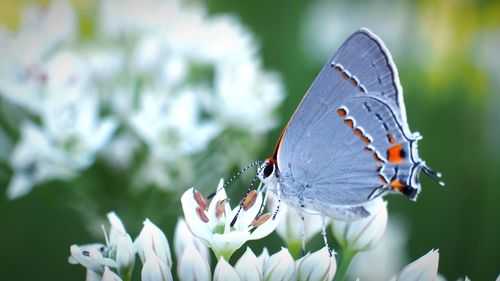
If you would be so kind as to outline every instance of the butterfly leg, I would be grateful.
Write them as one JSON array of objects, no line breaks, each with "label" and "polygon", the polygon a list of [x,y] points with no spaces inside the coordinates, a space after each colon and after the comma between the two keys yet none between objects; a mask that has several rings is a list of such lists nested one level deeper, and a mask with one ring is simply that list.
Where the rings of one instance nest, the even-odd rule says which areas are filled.
[{"label": "butterfly leg", "polygon": [[300,198],[299,205],[299,214],[301,219],[302,225],[301,233],[302,249],[302,256],[305,256],[305,248],[306,244],[305,233],[305,219],[303,210],[304,206],[304,205],[301,199]]},{"label": "butterfly leg", "polygon": [[273,215],[272,219],[274,220],[276,217],[279,211],[281,202],[281,190],[280,186],[281,186],[279,183],[276,189],[277,191],[278,203]]},{"label": "butterfly leg", "polygon": [[322,233],[325,245],[327,247],[328,251],[330,257],[332,257],[332,251],[330,247],[329,246],[326,234],[326,218],[323,214],[322,219]]}]

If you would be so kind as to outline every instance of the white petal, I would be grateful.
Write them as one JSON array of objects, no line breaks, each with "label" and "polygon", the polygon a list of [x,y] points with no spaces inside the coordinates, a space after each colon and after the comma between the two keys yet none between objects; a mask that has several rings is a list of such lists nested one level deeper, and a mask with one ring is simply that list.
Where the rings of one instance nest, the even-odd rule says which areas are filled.
[{"label": "white petal", "polygon": [[263,270],[262,265],[249,247],[248,246],[245,252],[236,263],[235,268],[236,271],[239,275],[242,281],[260,281],[264,280],[263,277]]},{"label": "white petal", "polygon": [[198,216],[196,209],[198,205],[194,197],[194,188],[190,188],[184,192],[181,198],[181,202],[184,214],[184,217],[187,225],[192,234],[202,240],[207,244],[205,245],[210,245],[212,232],[210,228],[210,224],[202,221]]},{"label": "white petal", "polygon": [[403,268],[401,272],[398,274],[397,279],[399,281],[407,281],[430,280],[435,280],[437,276],[438,272],[439,254],[438,250],[431,250],[430,252]]},{"label": "white petal", "polygon": [[150,254],[145,261],[141,273],[141,277],[142,281],[169,281],[173,280],[173,278],[169,268],[165,263],[154,254]]},{"label": "white petal", "polygon": [[75,244],[70,247],[71,256],[70,263],[75,263],[75,262],[80,264],[86,268],[100,274],[104,273],[104,266],[116,267],[117,266],[115,261],[111,259],[102,257],[102,255],[99,250],[101,247],[96,244],[88,246],[85,246],[81,248]]},{"label": "white petal", "polygon": [[117,274],[113,272],[107,267],[105,267],[104,273],[102,277],[101,281],[122,281],[122,280]]},{"label": "white petal", "polygon": [[213,251],[216,255],[223,253],[233,253],[243,245],[248,239],[248,232],[244,231],[234,231],[223,234],[214,233],[212,237],[212,243],[210,246]]},{"label": "white petal", "polygon": [[177,257],[180,257],[183,253],[186,246],[190,244],[194,244],[197,250],[207,262],[210,262],[210,254],[206,245],[199,239],[192,234],[184,220],[184,219],[180,218],[177,223],[174,235],[174,250]]},{"label": "white petal", "polygon": [[116,244],[116,258],[117,266],[120,272],[122,272],[128,269],[133,267],[135,260],[135,254],[136,254],[132,240],[130,236],[126,233],[121,233],[117,239]]},{"label": "white petal", "polygon": [[85,281],[101,281],[102,277],[101,275],[91,270],[87,269],[86,272],[86,276]]},{"label": "white petal", "polygon": [[11,178],[8,186],[6,191],[8,200],[9,199],[15,199],[23,196],[30,192],[35,184],[32,178],[27,175],[23,173],[15,173],[13,177]]},{"label": "white petal", "polygon": [[109,238],[111,244],[115,244],[117,240],[116,239],[121,235],[126,233],[125,227],[120,219],[115,213],[116,212],[109,212],[107,215],[108,220],[111,226]]},{"label": "white petal", "polygon": [[171,254],[169,246],[168,241],[164,233],[155,225],[148,219],[146,219],[143,224],[144,224],[143,228],[141,231],[134,244],[134,250],[138,253],[140,257],[142,262],[144,263],[148,255],[152,253],[166,265],[170,268],[172,264]]},{"label": "white petal", "polygon": [[308,255],[302,259],[298,266],[297,273],[298,271],[298,280],[308,280],[312,281],[321,280],[332,280],[335,274],[336,270],[336,261],[334,256],[330,257],[327,247],[325,247],[313,253]]},{"label": "white petal", "polygon": [[345,247],[347,245],[351,250],[360,251],[371,249],[379,242],[385,232],[388,220],[387,203],[380,198],[378,198],[370,202],[365,208],[372,214],[368,217],[353,221],[347,221],[333,220],[332,224],[333,232],[339,243]]},{"label": "white petal", "polygon": [[211,270],[207,261],[198,251],[194,245],[195,244],[188,244],[185,248],[183,252],[178,261],[177,272],[179,280],[188,281],[193,280],[202,281],[206,280],[209,281],[211,276]]},{"label": "white petal", "polygon": [[265,262],[264,267],[264,280],[281,280],[286,281],[291,279],[294,273],[295,268],[294,261],[290,254],[288,250],[283,248],[278,252],[273,255]]},{"label": "white petal", "polygon": [[218,262],[214,271],[213,281],[236,281],[241,280],[238,274],[232,266],[228,263],[227,263],[223,257],[221,257]]}]

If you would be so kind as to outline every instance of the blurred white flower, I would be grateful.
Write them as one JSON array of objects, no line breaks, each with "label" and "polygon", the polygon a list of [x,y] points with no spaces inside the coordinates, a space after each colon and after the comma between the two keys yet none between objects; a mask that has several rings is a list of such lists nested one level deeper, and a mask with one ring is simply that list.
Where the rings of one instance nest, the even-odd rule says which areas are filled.
[{"label": "blurred white flower", "polygon": [[136,254],[132,240],[130,236],[126,231],[121,221],[118,217],[114,212],[109,212],[107,216],[110,223],[111,227],[109,234],[109,246],[112,246],[110,255],[115,257],[117,265],[118,272],[123,274],[124,273],[130,275],[132,271],[134,265],[135,259],[135,254]]},{"label": "blurred white flower", "polygon": [[267,259],[264,264],[263,269],[264,276],[264,280],[281,280],[285,281],[287,280],[291,280],[294,274],[295,270],[295,266],[294,261],[288,250],[286,248],[282,248],[280,251],[274,254]]},{"label": "blurred white flower", "polygon": [[[323,223],[322,216],[305,213],[301,214],[304,216],[304,223],[300,222],[301,215],[296,208],[290,208],[282,201],[280,207],[280,212],[285,213],[284,217],[278,225],[276,230],[279,236],[285,241],[289,248],[302,246],[302,235],[304,230],[305,243],[322,230]],[[274,209],[277,204],[277,197],[271,193],[268,198],[268,203],[271,209]]]},{"label": "blurred white flower", "polygon": [[278,216],[272,220],[270,212],[257,217],[262,201],[262,194],[254,191],[248,196],[236,220],[234,227],[230,225],[239,210],[238,205],[234,210],[230,207],[223,184],[223,180],[221,179],[217,188],[217,192],[208,206],[205,200],[201,194],[193,188],[188,189],[182,196],[181,201],[186,222],[193,235],[201,239],[206,245],[212,249],[218,259],[223,256],[227,259],[248,240],[260,239],[268,235],[275,229],[281,218],[282,214],[278,211]]},{"label": "blurred white flower", "polygon": [[149,256],[155,256],[155,261],[152,262],[151,265],[153,269],[157,268],[156,263],[161,262],[170,270],[172,265],[172,261],[170,249],[167,238],[163,232],[155,225],[148,219],[146,219],[143,224],[143,228],[134,243],[134,248],[140,256],[141,261],[145,264]]},{"label": "blurred white flower", "polygon": [[68,1],[57,0],[51,2],[45,10],[33,5],[25,7],[22,14],[20,27],[16,34],[4,33],[0,38],[0,84],[0,93],[10,101],[25,107],[38,113],[45,94],[43,90],[47,83],[48,76],[46,67],[44,64],[46,59],[62,45],[69,43],[75,37],[77,30],[77,21],[75,13]]},{"label": "blurred white flower", "polygon": [[380,198],[378,198],[371,201],[364,206],[365,208],[371,215],[365,218],[353,221],[343,221],[332,219],[332,226],[333,232],[337,240],[344,250],[352,252],[364,251],[372,248],[377,245],[384,233],[386,228],[388,219],[387,202]]},{"label": "blurred white flower", "polygon": [[412,263],[411,263],[405,267],[394,277],[390,280],[397,281],[406,281],[429,280],[438,280],[438,274],[439,254],[438,250],[432,250]]},{"label": "blurred white flower", "polygon": [[200,253],[193,243],[191,243],[185,246],[181,255],[177,255],[178,257],[177,269],[177,273],[179,280],[186,281],[194,280],[203,281],[205,280],[208,281],[211,279],[211,270],[209,265],[209,261],[202,255]]},{"label": "blurred white flower", "polygon": [[[105,271],[106,267],[116,268],[118,273],[130,275],[134,265],[135,256],[135,252],[132,241],[123,224],[119,218],[114,212],[109,212],[107,216],[111,227],[108,235],[104,234],[106,238],[106,245],[100,244],[91,244],[79,246],[74,244],[70,248],[71,255],[68,260],[72,264],[80,264],[99,275],[99,281],[101,276]],[[106,280],[114,280],[113,274],[109,273]],[[92,279],[95,274],[87,273],[88,277]]]},{"label": "blurred white flower", "polygon": [[88,270],[90,270],[101,276],[104,272],[104,267],[111,267],[116,268],[117,266],[116,262],[112,258],[104,257],[103,254],[107,255],[107,249],[104,245],[100,244],[89,244],[80,246],[76,245],[72,245],[70,248],[71,255],[68,261],[72,264],[80,264]]},{"label": "blurred white flower", "polygon": [[[359,280],[367,280],[371,279],[378,280],[387,280],[392,276],[401,270],[402,267],[407,264],[408,258],[406,251],[406,247],[408,236],[405,226],[404,221],[392,216],[388,223],[386,231],[378,244],[374,248],[357,254],[353,259],[349,267],[349,271],[347,273],[349,279],[361,278]],[[366,266],[368,263],[370,266]]]},{"label": "blurred white flower", "polygon": [[296,263],[296,274],[295,279],[297,280],[304,281],[308,280],[313,281],[319,281],[321,280],[328,281],[332,280],[335,274],[337,267],[336,261],[334,255],[330,256],[329,249],[325,247],[311,254],[309,253],[298,261]]},{"label": "blurred white flower", "polygon": [[117,274],[112,271],[107,267],[106,266],[101,280],[102,281],[122,281],[122,280]]},{"label": "blurred white flower", "polygon": [[196,237],[192,234],[184,220],[185,219],[179,218],[176,227],[174,234],[174,250],[177,257],[181,257],[184,252],[184,250],[187,246],[192,244],[196,249],[199,254],[201,255],[202,259],[210,263],[210,255],[209,251],[207,247],[200,239]]},{"label": "blurred white flower", "polygon": [[141,281],[157,281],[159,280],[166,281],[174,280],[171,273],[170,268],[164,261],[157,257],[156,253],[150,252],[152,253],[148,253],[144,261],[143,266],[141,273]]},{"label": "blurred white flower", "polygon": [[263,281],[264,279],[263,270],[263,266],[264,262],[259,261],[259,260],[253,252],[248,246],[245,252],[236,263],[234,268],[239,275],[242,281]]},{"label": "blurred white flower", "polygon": [[[199,3],[179,1],[104,0],[98,3],[95,17],[88,18],[96,28],[95,33],[85,35],[85,45],[77,44],[80,39],[77,14],[68,2],[54,0],[46,10],[31,8],[26,12],[20,30],[14,34],[1,30],[0,36],[0,95],[32,112],[19,122],[22,126],[21,140],[14,149],[11,162],[14,172],[8,192],[10,198],[18,197],[30,191],[34,185],[52,179],[69,179],[94,163],[95,156],[104,150],[109,164],[136,169],[130,173],[134,178],[130,182],[142,186],[150,184],[167,189],[193,179],[197,166],[195,160],[214,142],[217,150],[244,138],[257,139],[275,124],[274,113],[283,96],[282,82],[277,74],[265,71],[257,54],[257,45],[252,35],[235,17],[227,15],[209,15]],[[232,160],[220,162],[218,157],[206,157],[208,165],[217,163],[222,172],[238,161],[245,160],[259,144],[255,141],[251,147],[233,149]],[[141,163],[133,163],[142,143],[146,145],[148,155],[140,158]],[[40,141],[39,146],[29,138],[28,131]]]}]

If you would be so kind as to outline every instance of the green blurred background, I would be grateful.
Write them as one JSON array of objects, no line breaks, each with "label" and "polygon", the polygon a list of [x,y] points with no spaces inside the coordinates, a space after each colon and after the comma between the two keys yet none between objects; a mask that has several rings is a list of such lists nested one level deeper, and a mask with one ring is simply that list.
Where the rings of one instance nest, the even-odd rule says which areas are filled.
[{"label": "green blurred background", "polygon": [[[282,74],[288,92],[279,113],[281,124],[285,124],[323,64],[349,33],[361,26],[369,27],[382,38],[394,56],[403,86],[409,123],[412,130],[421,132],[424,138],[419,144],[420,154],[431,167],[443,173],[446,186],[441,187],[422,176],[423,191],[415,204],[400,196],[390,196],[389,201],[390,216],[402,217],[409,229],[408,252],[412,261],[435,247],[440,250],[440,272],[450,281],[466,275],[473,280],[494,280],[500,272],[500,178],[500,51],[500,1],[356,1],[334,2],[294,1],[247,1],[211,0],[206,3],[210,14],[231,13],[237,15],[258,39],[265,66]],[[2,196],[0,200],[0,249],[3,257],[0,266],[1,280],[84,280],[84,273],[81,267],[67,264],[70,244],[101,240],[99,234],[91,233],[81,214],[64,204],[76,197],[60,183],[54,182],[36,189],[27,196],[13,201],[8,201]],[[91,207],[104,216],[108,210],[116,210],[124,220],[133,238],[139,231],[144,217],[154,219],[171,240],[179,208],[173,196],[165,196],[158,200],[154,191],[138,194],[122,193],[123,188],[129,184],[118,173],[108,170],[98,163],[70,183],[100,201]],[[20,8],[29,1],[13,1],[1,0],[0,5],[0,22],[13,29],[18,25]],[[268,136],[267,143],[254,158],[262,159],[269,155],[281,130],[280,126]],[[0,186],[7,186],[9,174],[3,170],[0,176]],[[87,1],[74,1],[80,11],[86,12]]]}]

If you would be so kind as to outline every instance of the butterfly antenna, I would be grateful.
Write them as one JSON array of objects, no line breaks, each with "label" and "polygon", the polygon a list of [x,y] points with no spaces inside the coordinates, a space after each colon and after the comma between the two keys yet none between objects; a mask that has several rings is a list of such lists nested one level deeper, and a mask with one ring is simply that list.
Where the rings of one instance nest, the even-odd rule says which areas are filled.
[{"label": "butterfly antenna", "polygon": [[444,186],[445,185],[444,181],[441,180],[442,174],[439,172],[435,172],[424,163],[423,162],[422,168],[423,172],[430,178],[440,185],[440,186]]},{"label": "butterfly antenna", "polygon": [[264,167],[263,167],[259,169],[256,176],[252,179],[252,181],[249,186],[244,197],[243,198],[240,203],[239,206],[238,210],[236,214],[232,220],[230,224],[231,227],[233,227],[236,222],[240,212],[243,207],[246,200],[248,196],[251,191],[253,186],[258,179],[259,179],[259,175]]},{"label": "butterfly antenna", "polygon": [[208,195],[207,199],[212,199],[216,194],[218,192],[222,189],[224,189],[237,178],[244,172],[253,167],[257,165],[262,163],[262,161],[258,160],[248,165],[240,170],[227,181],[226,181],[222,187],[218,189],[214,192]]}]

